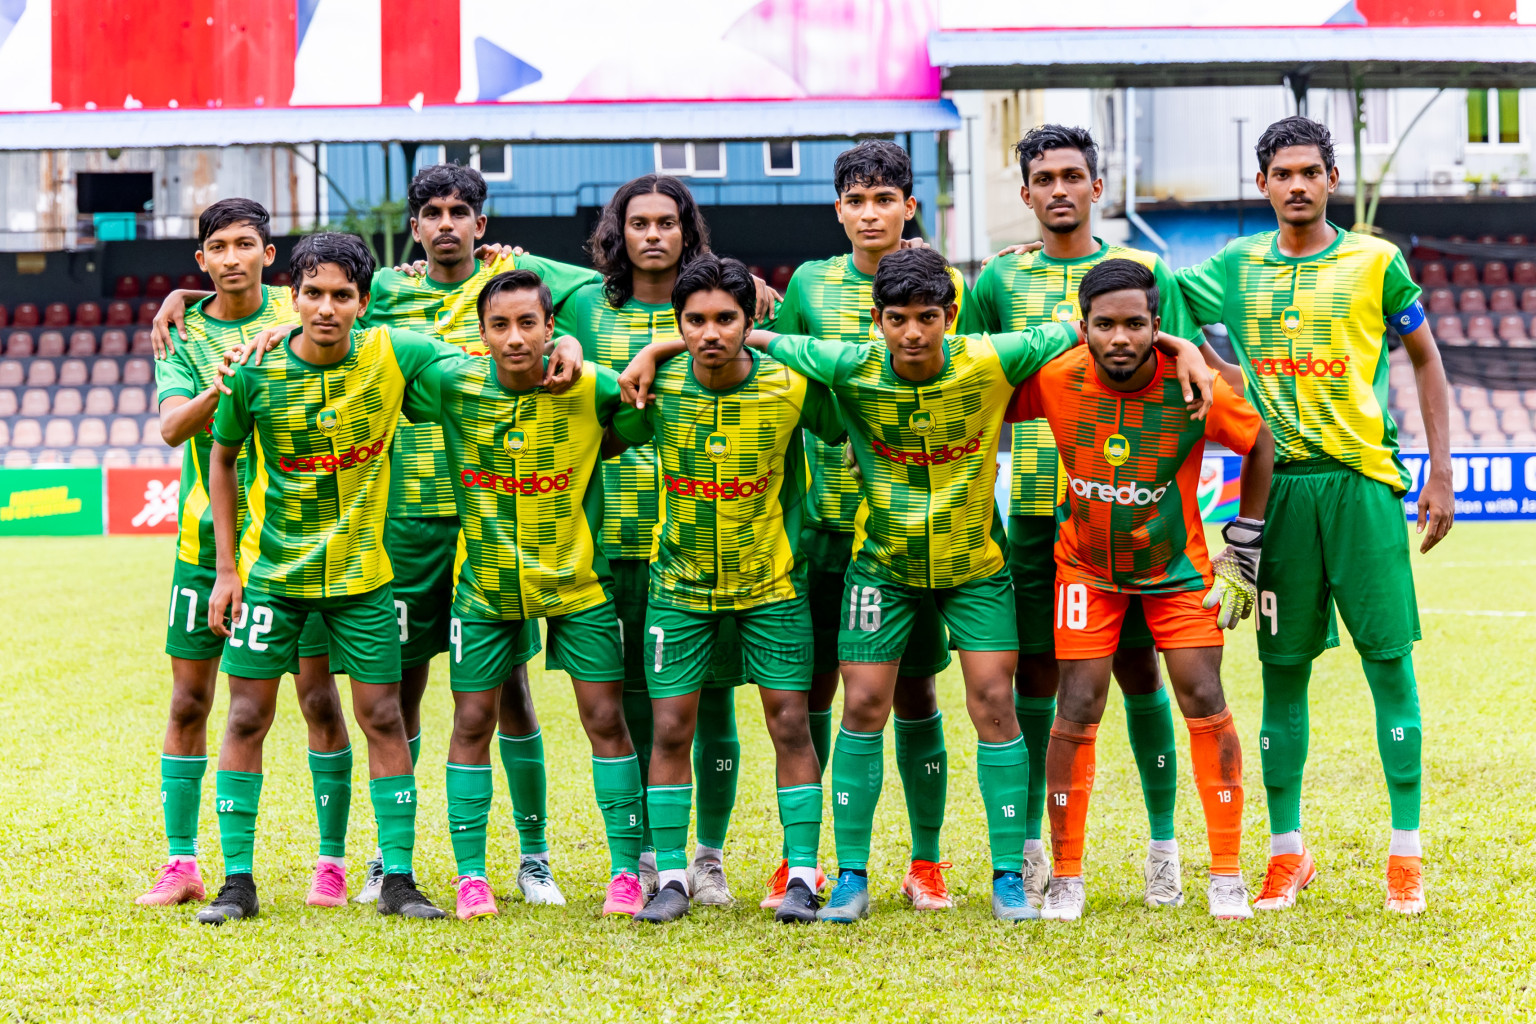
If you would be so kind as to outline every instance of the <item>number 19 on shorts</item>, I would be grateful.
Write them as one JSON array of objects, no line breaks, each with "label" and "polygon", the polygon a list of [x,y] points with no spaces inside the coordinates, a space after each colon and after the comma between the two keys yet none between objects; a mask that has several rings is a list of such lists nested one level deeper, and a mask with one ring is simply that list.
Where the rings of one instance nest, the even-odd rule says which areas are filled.
[{"label": "number 19 on shorts", "polygon": [[1087,619],[1088,599],[1086,585],[1079,583],[1058,584],[1057,591],[1056,614],[1055,626],[1059,629],[1083,630],[1087,628]]}]

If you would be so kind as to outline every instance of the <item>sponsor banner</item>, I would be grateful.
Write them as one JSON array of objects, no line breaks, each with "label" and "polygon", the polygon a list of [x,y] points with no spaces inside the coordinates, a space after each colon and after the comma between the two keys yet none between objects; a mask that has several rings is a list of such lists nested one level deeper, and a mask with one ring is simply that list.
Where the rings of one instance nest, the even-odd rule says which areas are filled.
[{"label": "sponsor banner", "polygon": [[[1452,450],[1451,457],[1456,519],[1461,520],[1507,520],[1536,519],[1536,449],[1461,448]],[[1417,520],[1419,491],[1429,472],[1428,454],[1423,451],[1403,451],[1401,458],[1410,475],[1410,488],[1405,497],[1405,511],[1410,520]]]},{"label": "sponsor banner", "polygon": [[103,496],[102,471],[98,468],[62,467],[0,469],[0,536],[81,535],[100,535],[103,527]]},{"label": "sponsor banner", "polygon": [[162,466],[158,467],[112,467],[105,469],[106,533],[111,534],[175,534],[177,530],[177,516],[180,480],[180,466]]}]

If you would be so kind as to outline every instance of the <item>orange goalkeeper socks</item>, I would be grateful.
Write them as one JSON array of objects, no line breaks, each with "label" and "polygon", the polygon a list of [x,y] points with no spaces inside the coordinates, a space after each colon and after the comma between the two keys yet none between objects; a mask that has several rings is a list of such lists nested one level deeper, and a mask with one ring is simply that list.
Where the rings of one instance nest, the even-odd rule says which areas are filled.
[{"label": "orange goalkeeper socks", "polygon": [[1243,803],[1241,746],[1229,708],[1206,718],[1187,719],[1195,780],[1206,818],[1211,859],[1210,873],[1214,875],[1236,875],[1240,873],[1239,860]]},{"label": "orange goalkeeper socks", "polygon": [[1054,865],[1053,872],[1058,877],[1081,877],[1086,820],[1095,767],[1095,741],[1098,725],[1070,722],[1057,716],[1050,732],[1051,739],[1046,754],[1047,805],[1050,818]]}]

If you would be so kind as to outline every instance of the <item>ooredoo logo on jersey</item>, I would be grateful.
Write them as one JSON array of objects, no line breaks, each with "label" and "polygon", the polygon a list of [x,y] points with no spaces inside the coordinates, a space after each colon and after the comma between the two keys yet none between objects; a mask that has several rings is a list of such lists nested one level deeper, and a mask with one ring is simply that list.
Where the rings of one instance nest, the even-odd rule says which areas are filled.
[{"label": "ooredoo logo on jersey", "polygon": [[525,496],[566,491],[570,488],[574,467],[553,475],[536,472],[521,476],[509,476],[471,467],[461,470],[460,479],[464,487],[497,491]]},{"label": "ooredoo logo on jersey", "polygon": [[1170,485],[1166,483],[1149,486],[1134,482],[1117,485],[1111,482],[1084,480],[1067,474],[1068,486],[1074,494],[1085,499],[1103,501],[1125,506],[1146,506],[1160,501]]},{"label": "ooredoo logo on jersey", "polygon": [[388,440],[387,435],[370,443],[354,445],[346,451],[336,455],[280,456],[277,463],[284,472],[334,472],[353,468],[369,463],[383,454]]}]

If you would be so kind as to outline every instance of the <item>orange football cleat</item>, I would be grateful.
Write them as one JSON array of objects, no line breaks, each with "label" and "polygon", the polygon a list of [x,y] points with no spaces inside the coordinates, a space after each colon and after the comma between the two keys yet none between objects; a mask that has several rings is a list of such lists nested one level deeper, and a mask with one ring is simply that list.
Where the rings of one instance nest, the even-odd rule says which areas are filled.
[{"label": "orange football cleat", "polygon": [[1421,858],[1416,856],[1402,856],[1394,855],[1389,857],[1387,877],[1387,890],[1386,909],[1408,915],[1423,913],[1427,906],[1424,889]]},{"label": "orange football cleat", "polygon": [[909,898],[915,910],[939,910],[953,908],[955,904],[948,892],[942,872],[953,866],[948,862],[933,862],[914,859],[902,884],[901,893]]},{"label": "orange football cleat", "polygon": [[1293,907],[1301,890],[1308,886],[1315,879],[1317,872],[1311,853],[1305,850],[1300,854],[1281,854],[1270,857],[1260,895],[1253,903],[1254,910],[1279,910]]}]

